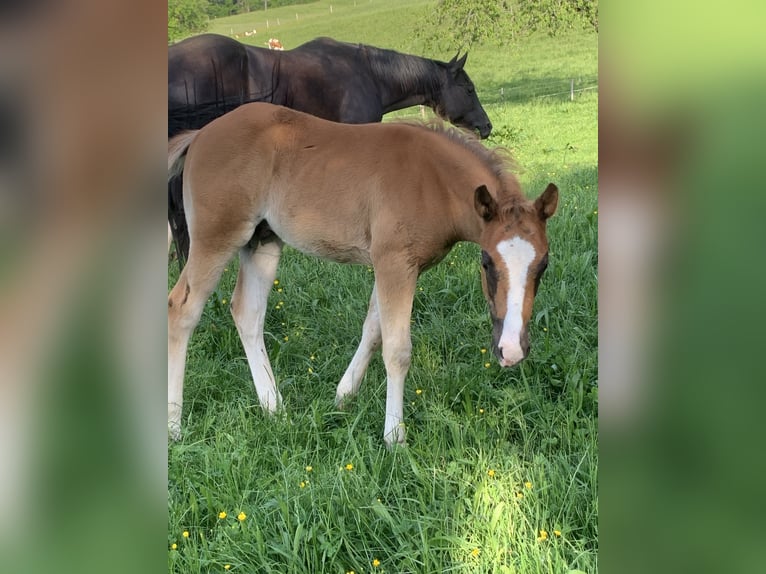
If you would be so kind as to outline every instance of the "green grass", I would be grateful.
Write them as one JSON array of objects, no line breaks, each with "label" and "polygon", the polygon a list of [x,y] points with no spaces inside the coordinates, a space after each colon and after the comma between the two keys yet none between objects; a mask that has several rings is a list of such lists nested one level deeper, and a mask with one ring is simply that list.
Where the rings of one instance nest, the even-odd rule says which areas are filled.
[{"label": "green grass", "polygon": [[[561,187],[559,210],[549,224],[551,260],[536,301],[531,328],[532,353],[519,367],[503,370],[481,350],[488,347],[492,330],[478,279],[479,259],[476,245],[459,244],[440,265],[420,277],[412,319],[413,359],[405,393],[408,448],[388,451],[382,442],[386,375],[380,357],[373,359],[359,394],[342,413],[333,408],[334,390],[359,341],[373,278],[367,267],[337,265],[285,250],[266,321],[267,346],[285,405],[284,414],[269,418],[260,411],[243,351],[226,304],[236,278],[236,261],[232,261],[191,342],[187,367],[182,441],[168,445],[169,546],[168,572],[216,572],[250,572],[526,573],[597,572],[597,447],[597,90],[581,91],[569,102],[570,77],[583,87],[597,84],[596,36],[574,33],[565,38],[534,38],[521,47],[487,46],[471,50],[467,67],[496,129],[488,144],[510,146],[519,164],[521,181],[530,195],[538,195],[551,180]],[[293,15],[275,35],[289,47],[319,34],[429,55],[409,37],[409,23],[429,2],[335,2],[331,19],[327,2],[268,11]],[[211,29],[220,32],[241,21],[243,31],[263,12],[215,21]],[[168,267],[171,285],[177,276],[175,263]],[[307,16],[293,26],[295,10]],[[548,540],[538,541],[539,530],[548,530]],[[235,519],[240,510],[248,515],[243,523]]]}]

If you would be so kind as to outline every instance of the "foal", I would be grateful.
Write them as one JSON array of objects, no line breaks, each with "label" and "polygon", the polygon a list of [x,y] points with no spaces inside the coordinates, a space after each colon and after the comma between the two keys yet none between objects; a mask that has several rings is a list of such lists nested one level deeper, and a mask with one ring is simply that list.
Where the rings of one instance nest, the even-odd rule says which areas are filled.
[{"label": "foal", "polygon": [[260,404],[271,413],[282,403],[262,338],[266,304],[284,242],[303,252],[341,262],[373,265],[375,280],[361,341],[336,391],[337,403],[357,392],[371,357],[381,344],[387,376],[387,392],[384,439],[387,444],[404,443],[403,406],[404,381],[411,361],[410,320],[417,275],[443,258],[456,241],[474,241],[482,247],[482,284],[493,322],[493,351],[503,367],[515,365],[529,354],[528,323],[540,278],[547,264],[546,221],[557,208],[558,190],[552,183],[535,201],[526,200],[515,177],[507,171],[502,156],[483,147],[474,137],[442,125],[428,126],[395,123],[355,125],[337,124],[272,104],[256,103],[242,106],[197,131],[184,133],[169,141],[169,177],[184,171],[184,194],[191,240],[189,260],[168,298],[168,425],[172,437],[179,437],[186,352],[189,338],[228,261],[239,250],[240,268],[230,307],[250,365]]}]

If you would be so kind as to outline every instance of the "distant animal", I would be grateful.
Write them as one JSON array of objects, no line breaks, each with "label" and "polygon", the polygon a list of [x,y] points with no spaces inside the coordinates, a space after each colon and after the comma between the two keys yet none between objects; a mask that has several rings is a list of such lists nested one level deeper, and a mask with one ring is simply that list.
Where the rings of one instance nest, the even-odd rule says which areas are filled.
[{"label": "distant animal", "polygon": [[384,439],[388,445],[404,442],[403,393],[411,355],[410,318],[418,275],[441,260],[457,241],[471,241],[481,245],[481,278],[492,321],[492,349],[502,367],[515,365],[526,357],[530,348],[528,325],[541,277],[548,263],[547,220],[556,212],[559,189],[551,183],[535,201],[526,199],[500,152],[488,150],[474,138],[454,128],[396,123],[344,125],[271,104],[255,103],[242,106],[197,131],[184,132],[169,141],[168,177],[183,171],[191,240],[189,260],[168,298],[168,426],[172,438],[180,435],[185,363],[188,341],[228,261],[239,252],[239,273],[230,308],[246,353],[261,407],[272,413],[282,404],[264,344],[263,330],[267,301],[284,243],[303,252],[340,262],[372,265],[375,281],[360,344],[336,390],[338,405],[358,391],[368,363],[381,344],[387,379]]},{"label": "distant animal", "polygon": [[284,48],[282,44],[279,40],[274,38],[270,38],[267,43],[267,47],[271,50],[284,50]]},{"label": "distant animal", "polygon": [[[467,54],[442,62],[365,45],[338,42],[329,38],[318,38],[291,50],[277,51],[242,44],[225,36],[204,33],[168,47],[168,137],[187,129],[197,129],[243,103],[261,101],[282,105],[336,122],[351,123],[379,122],[386,113],[406,107],[422,104],[433,108],[438,115],[457,125],[479,133],[483,139],[491,133],[492,125],[475,92],[474,84],[464,70]],[[170,181],[168,214],[181,265],[188,254],[188,238],[180,182]]]}]

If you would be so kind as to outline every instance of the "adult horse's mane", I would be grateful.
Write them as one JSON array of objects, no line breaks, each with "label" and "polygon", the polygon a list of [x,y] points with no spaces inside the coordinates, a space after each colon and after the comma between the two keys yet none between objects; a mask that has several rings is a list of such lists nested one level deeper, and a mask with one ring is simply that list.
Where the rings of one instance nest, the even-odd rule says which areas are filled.
[{"label": "adult horse's mane", "polygon": [[378,48],[363,44],[356,45],[367,58],[372,73],[376,79],[395,77],[399,82],[402,90],[408,92],[418,92],[432,93],[439,89],[440,79],[437,68],[439,64],[435,61],[386,49]]}]

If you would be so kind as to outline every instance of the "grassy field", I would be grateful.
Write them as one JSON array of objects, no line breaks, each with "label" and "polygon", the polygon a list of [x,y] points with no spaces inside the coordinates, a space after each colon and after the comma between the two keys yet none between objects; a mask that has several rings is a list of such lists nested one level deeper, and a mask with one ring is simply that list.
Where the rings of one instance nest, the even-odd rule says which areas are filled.
[{"label": "grassy field", "polygon": [[[537,297],[530,333],[532,353],[519,367],[502,370],[487,351],[492,329],[478,279],[479,257],[476,245],[459,244],[442,263],[419,278],[412,319],[413,358],[405,395],[408,448],[388,451],[382,441],[386,375],[379,356],[372,361],[359,396],[341,413],[333,405],[335,389],[359,341],[373,277],[365,266],[343,266],[306,257],[286,248],[266,321],[267,346],[285,405],[285,414],[269,418],[261,412],[228,306],[237,266],[232,261],[191,342],[187,367],[183,440],[168,445],[168,572],[391,573],[537,573],[597,572],[598,529],[597,466],[597,88],[597,36],[576,32],[562,38],[539,37],[517,47],[485,46],[471,50],[466,68],[496,128],[487,145],[508,145],[519,163],[521,181],[530,196],[539,194],[550,180],[561,188],[560,208],[549,224],[550,264]],[[346,0],[269,10],[270,33],[266,33],[263,11],[214,21],[211,32],[258,30],[256,45],[275,35],[289,48],[321,34],[441,58],[455,55],[428,53],[411,34],[430,2]],[[178,277],[175,264],[169,265],[169,285]],[[570,81],[579,91],[569,100]]]}]

